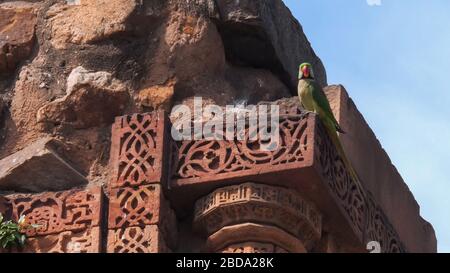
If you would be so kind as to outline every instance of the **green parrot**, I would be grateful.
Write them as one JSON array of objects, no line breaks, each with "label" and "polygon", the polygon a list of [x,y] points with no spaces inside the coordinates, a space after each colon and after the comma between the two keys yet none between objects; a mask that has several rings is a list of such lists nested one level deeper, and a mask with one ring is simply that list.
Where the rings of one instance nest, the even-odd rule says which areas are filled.
[{"label": "green parrot", "polygon": [[359,182],[357,175],[345,154],[341,143],[338,136],[337,132],[345,133],[338,123],[332,111],[328,100],[322,88],[315,80],[313,69],[311,64],[307,63],[302,63],[299,68],[299,75],[298,94],[301,104],[305,110],[316,113],[318,115],[337,150],[353,179]]}]

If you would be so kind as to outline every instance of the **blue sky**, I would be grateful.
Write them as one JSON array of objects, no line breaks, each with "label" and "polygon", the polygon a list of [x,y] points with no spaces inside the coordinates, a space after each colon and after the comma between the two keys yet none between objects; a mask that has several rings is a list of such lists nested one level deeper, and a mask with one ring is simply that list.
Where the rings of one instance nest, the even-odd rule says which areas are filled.
[{"label": "blue sky", "polygon": [[381,6],[369,6],[367,0],[284,0],[303,27],[305,32],[317,54],[323,61],[327,71],[329,84],[343,84],[372,128],[411,190],[420,206],[422,216],[434,225],[438,241],[438,251],[443,252],[450,252],[450,164],[450,86],[447,81],[450,75],[450,0],[381,0]]}]

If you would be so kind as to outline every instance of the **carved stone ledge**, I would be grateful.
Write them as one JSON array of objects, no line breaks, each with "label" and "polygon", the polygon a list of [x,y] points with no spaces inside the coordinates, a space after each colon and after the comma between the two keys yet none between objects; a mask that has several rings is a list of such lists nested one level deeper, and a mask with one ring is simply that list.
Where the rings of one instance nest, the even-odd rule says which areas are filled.
[{"label": "carved stone ledge", "polygon": [[[195,227],[209,236],[227,226],[259,221],[278,227],[306,242],[305,248],[309,249],[308,241],[315,241],[322,229],[317,229],[317,219],[306,213],[300,213],[304,226],[299,225],[298,217],[278,217],[282,215],[297,215],[295,210],[286,208],[276,202],[265,197],[233,202],[233,198],[240,199],[233,193],[220,193],[208,195],[215,190],[248,182],[291,189],[313,202],[322,216],[321,227],[333,237],[333,243],[340,252],[367,252],[366,246],[367,240],[381,240],[385,252],[406,251],[392,226],[376,203],[370,199],[369,194],[358,181],[353,180],[316,115],[303,113],[293,106],[287,105],[282,111],[280,118],[280,145],[274,152],[260,149],[263,141],[249,141],[249,136],[253,133],[249,127],[245,128],[244,140],[237,140],[237,134],[234,140],[199,140],[171,141],[166,114],[159,112],[117,118],[113,130],[113,146],[110,152],[115,173],[110,188],[117,189],[127,187],[133,188],[156,183],[164,185],[168,182],[167,196],[179,216],[188,216],[195,205]],[[231,196],[227,205],[220,204],[225,196]],[[168,168],[158,162],[170,161]],[[272,212],[282,206],[281,213]]]},{"label": "carved stone ledge", "polygon": [[245,140],[224,141],[218,140],[189,140],[172,143],[171,148],[172,159],[170,181],[172,195],[183,195],[188,191],[190,195],[183,198],[173,198],[176,206],[181,208],[217,188],[229,185],[250,181],[280,185],[289,186],[289,181],[284,179],[289,172],[298,172],[301,178],[307,176],[305,169],[313,164],[313,142],[314,136],[313,131],[315,120],[313,116],[308,117],[301,115],[280,116],[280,133],[279,148],[273,151],[267,151],[260,149],[263,141],[251,141],[248,137],[255,132],[250,132],[251,127],[245,129]]},{"label": "carved stone ledge", "polygon": [[246,223],[242,224],[229,226],[223,228],[208,237],[207,242],[207,250],[211,252],[248,252],[252,253],[261,252],[274,253],[278,251],[280,252],[301,253],[305,253],[307,251],[302,241],[279,228],[273,226],[250,223]]}]

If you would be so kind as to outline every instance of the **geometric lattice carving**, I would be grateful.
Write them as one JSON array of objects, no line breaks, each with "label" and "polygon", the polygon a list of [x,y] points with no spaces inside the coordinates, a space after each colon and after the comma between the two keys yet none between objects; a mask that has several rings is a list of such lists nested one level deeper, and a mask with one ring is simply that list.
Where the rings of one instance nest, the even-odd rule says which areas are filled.
[{"label": "geometric lattice carving", "polygon": [[161,182],[164,161],[163,157],[164,143],[163,139],[166,126],[165,113],[160,111],[149,114],[136,114],[129,116],[117,117],[113,127],[111,155],[113,170],[113,177],[110,185],[112,188],[128,186],[138,186],[155,182],[157,183]]},{"label": "geometric lattice carving", "polygon": [[[108,228],[115,231],[110,231],[110,235],[121,231],[125,232],[127,227],[138,227],[145,231],[148,225],[157,225],[158,229],[165,237],[165,241],[172,247],[176,245],[177,237],[176,218],[175,214],[164,197],[160,184],[152,184],[134,188],[126,187],[111,190],[110,194],[109,213]],[[132,229],[132,231],[138,231],[139,229]]]},{"label": "geometric lattice carving", "polygon": [[108,238],[107,251],[117,253],[134,253],[139,252],[148,253],[169,251],[165,244],[166,240],[170,247],[175,247],[177,238],[176,218],[174,213],[167,202],[162,191],[162,187],[165,183],[166,140],[167,119],[163,110],[148,114],[136,114],[129,116],[117,117],[113,126],[112,133],[111,163],[113,170],[113,176],[108,188],[109,196]]},{"label": "geometric lattice carving", "polygon": [[110,198],[108,227],[113,228],[133,226],[138,226],[142,227],[146,225],[154,224],[158,224],[161,219],[159,214],[161,202],[161,192],[160,185],[155,184],[135,188],[127,187],[111,190]]},{"label": "geometric lattice carving", "polygon": [[[218,181],[254,175],[256,173],[260,175],[269,174],[274,171],[288,170],[292,167],[288,164],[294,163],[293,168],[308,168],[311,164],[317,170],[328,191],[358,240],[362,242],[365,237],[368,208],[366,192],[358,181],[353,181],[345,165],[317,117],[309,118],[305,115],[293,115],[280,116],[281,126],[281,139],[283,150],[274,152],[275,156],[269,153],[253,158],[241,155],[251,154],[251,148],[243,151],[241,147],[249,147],[248,141],[184,141],[176,143],[172,151],[176,156],[172,161],[178,163],[172,171],[171,176],[176,185],[188,185],[210,180]],[[384,236],[390,236],[386,245],[391,245],[386,250],[392,251],[396,249],[403,249],[395,232],[386,218],[382,225],[387,230]],[[222,209],[225,216],[217,216],[216,220],[212,215],[206,224],[215,230],[228,218],[237,214],[231,207]],[[246,210],[252,210],[244,205],[240,205],[241,214]],[[215,200],[205,200],[205,205]],[[257,145],[255,151],[260,152]],[[287,150],[283,148],[291,148],[294,150]],[[312,154],[313,159],[309,158]],[[302,167],[301,162],[305,163]],[[301,151],[297,153],[292,151]]]},{"label": "geometric lattice carving", "polygon": [[148,225],[143,228],[139,227],[131,227],[120,229],[114,230],[110,230],[108,236],[108,246],[107,252],[112,253],[159,253],[170,252],[165,243],[162,234],[159,230],[157,225]]}]

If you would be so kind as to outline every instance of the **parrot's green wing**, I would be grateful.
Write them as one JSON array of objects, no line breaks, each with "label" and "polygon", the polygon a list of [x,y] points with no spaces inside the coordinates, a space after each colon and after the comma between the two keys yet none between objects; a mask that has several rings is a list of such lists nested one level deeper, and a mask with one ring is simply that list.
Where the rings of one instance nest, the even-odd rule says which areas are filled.
[{"label": "parrot's green wing", "polygon": [[318,105],[324,112],[328,119],[329,118],[335,125],[337,130],[341,132],[343,132],[338,123],[333,113],[329,102],[322,88],[318,83],[314,81],[313,84],[314,91],[312,92],[313,98]]}]

